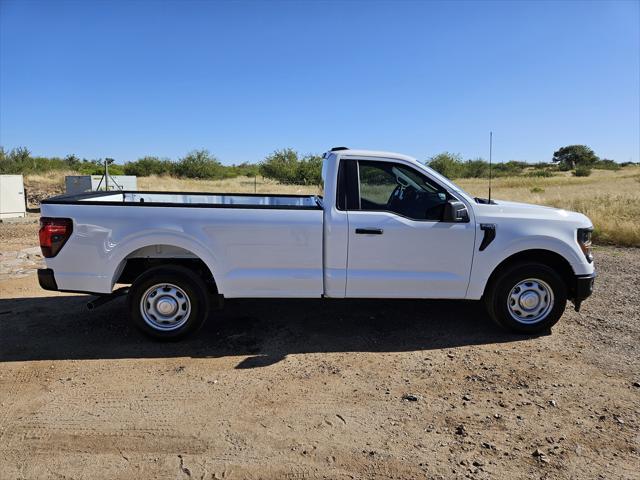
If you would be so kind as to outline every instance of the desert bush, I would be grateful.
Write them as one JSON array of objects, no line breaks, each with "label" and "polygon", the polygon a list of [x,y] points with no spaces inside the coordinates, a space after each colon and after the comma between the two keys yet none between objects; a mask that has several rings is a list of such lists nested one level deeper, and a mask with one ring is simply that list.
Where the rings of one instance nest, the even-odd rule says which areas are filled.
[{"label": "desert bush", "polygon": [[321,177],[322,159],[320,156],[310,155],[300,158],[298,153],[290,148],[286,148],[274,152],[263,160],[259,167],[259,171],[264,177],[276,180],[282,183],[286,183],[306,185],[320,185],[322,181]]},{"label": "desert bush", "polygon": [[231,177],[242,176],[251,177],[255,177],[259,175],[259,165],[246,162],[243,163],[226,167]]},{"label": "desert bush", "polygon": [[499,177],[520,175],[527,166],[529,166],[526,162],[514,161],[510,161],[502,163],[494,163],[489,169],[489,164],[486,160],[479,158],[463,161],[460,155],[447,152],[443,152],[430,158],[426,164],[446,177],[453,179],[460,178],[489,178],[490,169],[492,176]]},{"label": "desert bush", "polygon": [[125,174],[138,176],[159,175],[169,175],[174,173],[175,164],[167,159],[162,159],[152,156],[145,156],[135,161],[127,162],[124,166],[124,170]]},{"label": "desert bush", "polygon": [[554,176],[554,175],[551,171],[547,170],[535,170],[530,172],[529,172],[525,175],[528,177],[549,178]]},{"label": "desert bush", "polygon": [[[0,173],[5,174],[39,174],[56,171],[73,171],[83,174],[93,175],[104,173],[104,168],[102,160],[93,160],[81,159],[74,155],[69,155],[65,158],[55,157],[50,157],[32,156],[30,151],[25,147],[19,147],[7,152],[0,146]],[[112,164],[109,171],[113,174],[123,174],[124,170],[122,165]]]},{"label": "desert bush", "polygon": [[[504,176],[519,176],[528,165],[526,162],[516,161],[512,160],[507,162],[501,163],[496,163],[492,165],[492,175],[497,177]],[[488,162],[485,162],[487,165],[488,167]]]},{"label": "desert bush", "polygon": [[[461,165],[461,171],[459,176],[462,178],[484,178],[489,176],[489,164],[480,158],[472,160],[468,160]],[[495,168],[495,165],[492,167]]]},{"label": "desert bush", "polygon": [[322,180],[321,174],[322,170],[322,163],[323,161],[321,156],[313,155],[306,155],[300,162],[297,172],[297,183],[304,185],[322,185]]},{"label": "desert bush", "polygon": [[294,183],[299,162],[298,153],[289,147],[281,150],[277,150],[263,160],[260,165],[260,172],[264,177],[274,179],[284,183]]},{"label": "desert bush", "polygon": [[460,178],[464,168],[461,155],[444,152],[428,158],[427,165],[446,177],[451,179]]},{"label": "desert bush", "polygon": [[620,169],[621,165],[610,159],[599,159],[593,164],[593,168],[598,169],[612,170],[616,171]]},{"label": "desert bush", "polygon": [[586,177],[590,176],[592,171],[589,167],[579,166],[574,170],[573,175],[577,177]]},{"label": "desert bush", "polygon": [[[84,159],[77,167],[73,169],[78,173],[84,175],[100,175],[104,173],[104,164],[102,160],[88,160]],[[123,165],[113,163],[109,165],[109,171],[110,175],[125,175],[125,170]]]},{"label": "desert bush", "polygon": [[209,151],[204,150],[196,150],[191,152],[177,162],[174,169],[175,174],[180,177],[204,179],[217,179],[228,178],[229,174],[225,172],[225,168],[216,157],[212,156]]},{"label": "desert bush", "polygon": [[51,158],[39,157],[33,157],[30,151],[25,147],[19,147],[6,151],[0,147],[0,173],[5,174],[20,174],[35,173],[40,171],[44,171],[69,169],[64,159],[55,157]]}]

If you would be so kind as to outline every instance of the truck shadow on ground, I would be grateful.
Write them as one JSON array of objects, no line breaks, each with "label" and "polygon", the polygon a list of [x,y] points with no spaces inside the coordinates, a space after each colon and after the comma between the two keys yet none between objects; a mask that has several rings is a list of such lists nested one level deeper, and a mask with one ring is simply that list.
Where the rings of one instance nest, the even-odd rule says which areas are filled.
[{"label": "truck shadow on ground", "polygon": [[119,299],[90,312],[86,308],[87,296],[55,296],[0,300],[0,362],[44,360],[146,358],[247,356],[236,368],[264,367],[278,362],[290,354],[332,352],[378,352],[419,351],[451,348],[461,346],[523,341],[532,338],[501,331],[487,316],[479,302],[404,300],[318,300],[248,299],[227,301],[223,310],[213,312],[203,328],[193,336],[179,342],[160,342],[147,338],[128,324],[125,299]]}]

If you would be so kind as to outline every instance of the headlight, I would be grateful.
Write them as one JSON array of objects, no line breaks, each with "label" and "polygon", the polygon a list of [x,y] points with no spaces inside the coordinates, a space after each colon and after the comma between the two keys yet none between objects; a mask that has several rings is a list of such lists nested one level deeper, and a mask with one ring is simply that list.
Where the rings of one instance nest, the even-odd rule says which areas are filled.
[{"label": "headlight", "polygon": [[587,260],[590,264],[593,260],[593,256],[591,251],[592,239],[593,227],[589,228],[582,228],[578,229],[577,234],[577,241]]}]

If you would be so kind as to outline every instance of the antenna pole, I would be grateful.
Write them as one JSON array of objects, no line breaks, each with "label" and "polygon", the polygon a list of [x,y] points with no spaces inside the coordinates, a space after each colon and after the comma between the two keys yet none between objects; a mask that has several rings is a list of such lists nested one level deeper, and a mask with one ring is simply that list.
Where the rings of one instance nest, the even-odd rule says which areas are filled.
[{"label": "antenna pole", "polygon": [[488,198],[489,204],[491,201],[491,190],[492,170],[492,133],[490,130],[490,147],[489,168],[489,193]]}]

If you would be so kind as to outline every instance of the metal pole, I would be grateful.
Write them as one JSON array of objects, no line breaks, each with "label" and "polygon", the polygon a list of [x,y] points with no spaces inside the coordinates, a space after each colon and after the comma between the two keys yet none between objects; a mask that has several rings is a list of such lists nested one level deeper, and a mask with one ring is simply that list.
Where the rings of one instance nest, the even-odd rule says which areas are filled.
[{"label": "metal pole", "polygon": [[489,204],[491,201],[491,190],[492,170],[492,132],[490,132],[490,149],[489,170],[489,193],[488,198]]},{"label": "metal pole", "polygon": [[104,169],[105,187],[105,191],[107,191],[109,190],[108,181],[108,161],[109,160],[105,159],[104,164]]}]

